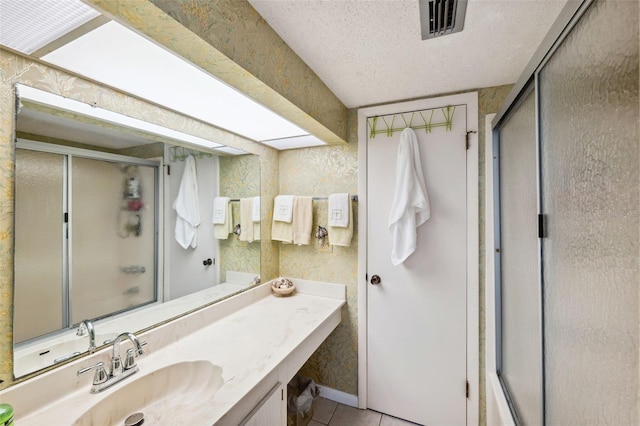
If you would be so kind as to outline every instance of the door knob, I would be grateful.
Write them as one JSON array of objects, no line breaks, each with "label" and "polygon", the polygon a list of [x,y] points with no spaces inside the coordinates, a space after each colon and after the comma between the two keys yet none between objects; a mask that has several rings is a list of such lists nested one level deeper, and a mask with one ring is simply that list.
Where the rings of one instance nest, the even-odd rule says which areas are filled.
[{"label": "door knob", "polygon": [[377,285],[381,283],[381,279],[380,276],[376,275],[373,275],[371,278],[370,283],[373,285]]},{"label": "door knob", "polygon": [[212,265],[213,262],[211,258],[209,258],[205,260],[204,259],[203,264],[204,266],[208,266]]}]

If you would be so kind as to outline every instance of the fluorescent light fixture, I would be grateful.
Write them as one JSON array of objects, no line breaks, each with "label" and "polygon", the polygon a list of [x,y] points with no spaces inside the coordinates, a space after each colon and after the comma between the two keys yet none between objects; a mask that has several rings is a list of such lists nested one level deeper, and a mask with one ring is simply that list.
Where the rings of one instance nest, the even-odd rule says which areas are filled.
[{"label": "fluorescent light fixture", "polygon": [[68,111],[135,129],[202,147],[211,148],[223,147],[223,145],[218,143],[141,120],[118,113],[110,111],[81,102],[27,86],[18,83],[17,88],[18,95],[21,100],[28,100],[40,104],[51,106]]},{"label": "fluorescent light fixture", "polygon": [[200,69],[116,22],[112,21],[43,56],[42,60],[177,111],[256,141],[305,135],[307,132]]},{"label": "fluorescent light fixture", "polygon": [[244,151],[236,148],[225,146],[217,148],[213,150],[228,154],[235,155],[243,155],[248,153]]},{"label": "fluorescent light fixture", "polygon": [[52,1],[0,0],[0,44],[25,54],[31,54],[96,17],[100,15],[97,11],[78,0],[58,0]]},{"label": "fluorescent light fixture", "polygon": [[322,146],[326,144],[322,141],[316,137],[312,135],[305,135],[296,137],[282,138],[262,141],[262,143],[270,146],[276,149],[281,150],[292,149],[304,147]]}]

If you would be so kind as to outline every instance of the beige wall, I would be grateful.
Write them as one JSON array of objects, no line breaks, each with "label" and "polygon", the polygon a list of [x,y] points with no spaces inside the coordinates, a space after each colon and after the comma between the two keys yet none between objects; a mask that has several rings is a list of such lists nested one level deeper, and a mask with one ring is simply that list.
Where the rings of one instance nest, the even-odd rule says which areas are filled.
[{"label": "beige wall", "polygon": [[[237,199],[256,196],[260,195],[260,179],[261,173],[260,169],[259,158],[251,155],[232,157],[220,157],[219,161],[220,167],[220,195]],[[226,282],[226,271],[233,271],[260,274],[260,241],[255,241],[251,243],[240,241],[235,235],[231,235],[225,240],[218,240],[220,247],[220,282]],[[233,225],[240,223],[240,203],[234,202],[232,206]]]}]

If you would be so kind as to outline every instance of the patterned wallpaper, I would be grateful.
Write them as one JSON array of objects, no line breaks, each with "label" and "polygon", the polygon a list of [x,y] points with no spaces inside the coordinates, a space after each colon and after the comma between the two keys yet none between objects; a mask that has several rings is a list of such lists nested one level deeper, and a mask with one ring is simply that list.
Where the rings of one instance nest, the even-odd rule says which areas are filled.
[{"label": "patterned wallpaper", "polygon": [[[220,167],[220,195],[237,199],[247,197],[252,197],[260,195],[260,166],[259,157],[252,155],[245,155],[232,157],[220,157],[219,161]],[[220,278],[222,283],[226,281],[226,271],[246,272],[260,274],[260,242],[255,241],[250,243],[240,241],[235,235],[230,235],[227,240],[218,240],[220,245]],[[240,203],[234,202],[232,205],[234,225],[240,222]]]},{"label": "patterned wallpaper", "polygon": [[[278,171],[277,151],[204,123],[145,102],[141,100],[85,80],[4,50],[0,48],[0,371],[1,389],[12,384],[12,310],[13,288],[13,223],[14,153],[14,83],[20,83],[41,89],[110,110],[228,145],[259,155],[260,170]],[[263,235],[260,245],[262,274],[265,279],[276,277],[278,273],[279,246],[273,244]],[[261,175],[260,189],[264,198],[274,197],[278,183],[277,175],[266,173]],[[272,215],[270,203],[262,203],[262,213],[269,222]]]},{"label": "patterned wallpaper", "polygon": [[[319,251],[315,242],[308,246],[282,245],[280,249],[280,275],[312,280],[343,284],[347,285],[347,303],[342,312],[342,322],[314,354],[304,367],[302,372],[320,384],[352,394],[357,394],[357,289],[358,243],[357,222],[358,202],[351,202],[354,209],[354,232],[351,247],[333,247],[330,253]],[[357,114],[354,109],[349,114],[348,144],[344,146],[322,147],[283,151],[280,154],[280,193],[322,197],[335,193],[345,192],[357,195],[358,175]],[[319,225],[327,226],[327,201],[314,201],[313,230]]]}]

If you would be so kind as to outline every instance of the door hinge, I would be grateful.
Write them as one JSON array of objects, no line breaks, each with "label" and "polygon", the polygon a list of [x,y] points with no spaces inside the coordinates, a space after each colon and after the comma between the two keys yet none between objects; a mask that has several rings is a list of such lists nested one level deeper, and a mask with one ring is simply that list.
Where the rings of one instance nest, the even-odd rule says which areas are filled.
[{"label": "door hinge", "polygon": [[170,175],[170,165],[167,165],[167,175]]},{"label": "door hinge", "polygon": [[68,223],[69,219],[69,215],[68,212],[65,212],[64,215],[64,220],[63,218],[64,223]]},{"label": "door hinge", "polygon": [[470,382],[466,381],[465,390],[465,395],[468,400],[469,397],[469,383]]},{"label": "door hinge", "polygon": [[538,238],[546,238],[547,236],[546,223],[546,218],[544,214],[538,214]]},{"label": "door hinge", "polygon": [[467,131],[465,135],[465,146],[467,151],[470,148],[469,135],[473,133],[477,133],[477,131]]}]

